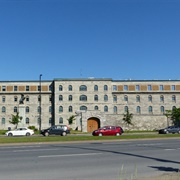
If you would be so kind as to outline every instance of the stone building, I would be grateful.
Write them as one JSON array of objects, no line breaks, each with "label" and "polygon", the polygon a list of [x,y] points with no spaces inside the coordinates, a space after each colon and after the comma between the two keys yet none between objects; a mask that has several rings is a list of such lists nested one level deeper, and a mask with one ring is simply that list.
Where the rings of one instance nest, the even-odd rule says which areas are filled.
[{"label": "stone building", "polygon": [[[73,115],[75,115],[75,120],[71,126],[73,129],[77,129],[86,132],[91,132],[99,127],[106,125],[119,125],[126,129],[151,130],[160,128],[166,126],[171,123],[164,114],[165,110],[170,110],[174,107],[179,107],[180,103],[180,80],[114,80],[106,78],[89,78],[85,79],[81,78],[82,79],[55,79],[51,81],[41,81],[41,89],[39,81],[0,81],[0,129],[6,129],[13,126],[9,122],[9,121],[14,113],[19,112],[20,105],[19,100],[22,94],[25,96],[24,105],[25,112],[24,123],[27,126],[34,126],[39,128],[41,116],[41,127],[46,128],[54,124],[68,124],[67,119]],[[122,120],[124,114],[126,113],[127,109],[133,114],[132,125],[128,127]]]}]

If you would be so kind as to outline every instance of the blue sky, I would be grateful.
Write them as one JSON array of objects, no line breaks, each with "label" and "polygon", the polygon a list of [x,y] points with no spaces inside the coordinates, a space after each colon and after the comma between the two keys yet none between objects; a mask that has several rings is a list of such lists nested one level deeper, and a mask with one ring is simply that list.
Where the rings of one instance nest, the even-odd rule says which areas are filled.
[{"label": "blue sky", "polygon": [[42,74],[42,80],[51,80],[55,78],[86,78],[90,77],[101,78],[111,78],[115,80],[124,80],[130,78],[134,80],[155,80],[180,79],[180,0],[0,0],[0,60],[1,64],[0,77],[0,81],[13,80],[39,80],[39,74]]}]

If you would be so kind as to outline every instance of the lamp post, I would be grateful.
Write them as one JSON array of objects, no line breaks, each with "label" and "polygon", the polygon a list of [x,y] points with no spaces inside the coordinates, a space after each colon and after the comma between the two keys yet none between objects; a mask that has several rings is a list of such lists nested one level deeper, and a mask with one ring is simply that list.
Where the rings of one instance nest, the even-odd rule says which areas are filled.
[{"label": "lamp post", "polygon": [[39,134],[41,131],[41,80],[42,74],[40,74],[39,77]]}]

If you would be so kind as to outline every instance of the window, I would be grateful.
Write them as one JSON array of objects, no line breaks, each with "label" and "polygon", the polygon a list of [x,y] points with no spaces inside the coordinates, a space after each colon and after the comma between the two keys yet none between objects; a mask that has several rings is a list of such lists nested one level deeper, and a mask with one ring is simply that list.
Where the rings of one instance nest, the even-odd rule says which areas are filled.
[{"label": "window", "polygon": [[41,86],[38,86],[38,91],[41,91]]},{"label": "window", "polygon": [[26,102],[29,102],[29,96],[26,96]]},{"label": "window", "polygon": [[18,111],[16,105],[14,108],[14,112],[17,113]]},{"label": "window", "polygon": [[164,102],[164,96],[162,94],[160,97],[160,102]]},{"label": "window", "polygon": [[59,101],[63,101],[63,96],[61,95],[59,95]]},{"label": "window", "polygon": [[104,106],[104,112],[108,112],[108,106]]},{"label": "window", "polygon": [[115,85],[113,85],[113,91],[117,91],[117,86]]},{"label": "window", "polygon": [[82,106],[81,105],[80,110],[87,110],[87,107],[86,106]]},{"label": "window", "polygon": [[159,86],[160,91],[163,91],[164,90],[164,86],[162,85]]},{"label": "window", "polygon": [[29,86],[26,86],[26,91],[29,91]]},{"label": "window", "polygon": [[124,101],[128,102],[128,96],[126,94],[124,97]]},{"label": "window", "polygon": [[63,124],[63,118],[61,116],[59,119],[59,124]]},{"label": "window", "polygon": [[81,95],[80,97],[80,101],[87,101],[87,96],[85,95]]},{"label": "window", "polygon": [[113,111],[116,115],[117,111],[117,106],[114,106],[113,109]]},{"label": "window", "polygon": [[49,113],[52,113],[52,106],[49,106]]},{"label": "window", "polygon": [[104,101],[108,101],[108,96],[106,95],[104,95]]},{"label": "window", "polygon": [[53,90],[52,85],[49,85],[49,91],[52,91]]},{"label": "window", "polygon": [[98,101],[98,95],[94,95],[94,101]]},{"label": "window", "polygon": [[175,102],[176,102],[176,96],[174,95],[172,95],[172,101]]},{"label": "window", "polygon": [[59,85],[59,91],[63,91],[63,86],[61,85]]},{"label": "window", "polygon": [[152,91],[152,86],[150,85],[148,85],[148,91]]},{"label": "window", "polygon": [[148,97],[148,101],[151,102],[152,102],[152,96],[150,94]]},{"label": "window", "polygon": [[72,95],[69,95],[68,100],[70,101],[74,100],[73,99]]},{"label": "window", "polygon": [[38,102],[40,102],[41,98],[40,94],[38,97]]},{"label": "window", "polygon": [[135,86],[136,90],[136,91],[140,91],[140,86],[138,85]]},{"label": "window", "polygon": [[73,112],[73,107],[71,106],[69,106],[69,112]]},{"label": "window", "polygon": [[124,112],[127,113],[128,111],[128,106],[125,106],[124,108]]},{"label": "window", "polygon": [[1,125],[2,123],[2,125],[6,123],[5,118],[2,118]]},{"label": "window", "polygon": [[94,91],[98,91],[98,86],[96,84],[94,87]]},{"label": "window", "polygon": [[108,86],[106,85],[104,85],[104,91],[108,91]]},{"label": "window", "polygon": [[26,106],[26,113],[29,113],[29,108],[30,107]]},{"label": "window", "polygon": [[2,113],[5,113],[6,111],[6,107],[4,105],[2,108]]},{"label": "window", "polygon": [[41,109],[41,107],[39,105],[37,108],[37,112],[40,113]]},{"label": "window", "polygon": [[18,87],[16,86],[14,86],[14,91],[17,91],[18,89]]},{"label": "window", "polygon": [[63,112],[63,107],[61,106],[59,106],[59,113]]},{"label": "window", "polygon": [[52,100],[52,96],[50,94],[49,99],[50,103]]},{"label": "window", "polygon": [[72,85],[69,85],[68,88],[69,91],[72,91]]},{"label": "window", "polygon": [[96,107],[95,105],[94,110],[98,110],[99,109],[97,105]]},{"label": "window", "polygon": [[175,110],[176,108],[176,106],[174,106],[173,105],[172,110]]},{"label": "window", "polygon": [[87,91],[87,87],[85,85],[81,85],[79,89],[81,91]]},{"label": "window", "polygon": [[17,102],[18,101],[18,97],[16,95],[14,98],[14,102]]},{"label": "window", "polygon": [[128,85],[124,85],[124,91],[128,91]]},{"label": "window", "polygon": [[113,102],[117,102],[117,96],[115,94],[113,97]]},{"label": "window", "polygon": [[140,102],[140,96],[138,94],[136,97],[136,102]]},{"label": "window", "polygon": [[136,107],[136,111],[139,115],[141,113],[141,109],[140,106],[138,106]]},{"label": "window", "polygon": [[49,124],[53,123],[52,122],[52,118],[50,116],[49,120]]},{"label": "window", "polygon": [[174,91],[176,90],[176,86],[175,85],[171,85],[171,90]]},{"label": "window", "polygon": [[6,86],[2,86],[2,91],[6,91]]},{"label": "window", "polygon": [[6,101],[6,97],[4,96],[2,96],[2,102],[5,102]]},{"label": "window", "polygon": [[161,113],[164,113],[165,111],[165,110],[164,106],[161,106],[160,109]]},{"label": "window", "polygon": [[148,108],[148,112],[151,113],[153,113],[153,109],[152,106],[149,106]]},{"label": "window", "polygon": [[25,120],[26,124],[29,124],[30,120],[29,122],[29,118],[26,118]]}]

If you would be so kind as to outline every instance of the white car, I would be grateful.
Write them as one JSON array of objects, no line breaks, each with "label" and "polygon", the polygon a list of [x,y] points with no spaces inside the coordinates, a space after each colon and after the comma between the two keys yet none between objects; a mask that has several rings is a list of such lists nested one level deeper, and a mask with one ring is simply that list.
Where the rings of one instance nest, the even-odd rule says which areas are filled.
[{"label": "white car", "polygon": [[7,136],[30,136],[34,134],[34,131],[26,127],[21,127],[14,130],[8,131],[6,133]]}]

